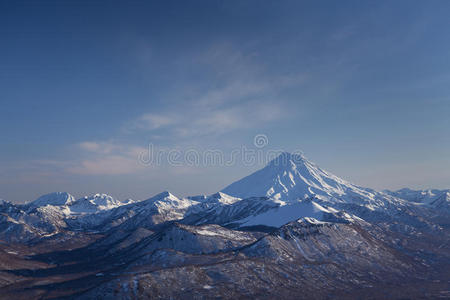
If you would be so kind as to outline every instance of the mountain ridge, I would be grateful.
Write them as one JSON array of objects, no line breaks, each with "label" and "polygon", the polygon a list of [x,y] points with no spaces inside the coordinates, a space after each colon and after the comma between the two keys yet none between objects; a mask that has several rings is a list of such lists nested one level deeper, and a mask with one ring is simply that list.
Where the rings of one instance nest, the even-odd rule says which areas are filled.
[{"label": "mountain ridge", "polygon": [[[7,267],[0,273],[0,294],[9,299],[36,298],[114,299],[118,298],[172,298],[193,297],[234,299],[259,296],[292,299],[300,295],[311,298],[339,297],[346,293],[360,293],[361,297],[386,297],[386,287],[395,293],[401,290],[401,297],[412,290],[426,297],[438,298],[446,288],[442,280],[450,266],[450,252],[446,246],[450,237],[449,213],[445,208],[448,201],[446,192],[408,192],[416,198],[359,187],[320,168],[305,157],[283,153],[263,168],[211,195],[180,197],[165,191],[143,200],[119,201],[106,194],[96,194],[76,199],[68,193],[51,193],[24,205],[17,205],[4,201],[0,203],[0,263]],[[429,284],[429,288],[422,290],[415,289],[417,282]]]},{"label": "mountain ridge", "polygon": [[[34,211],[34,217],[49,220],[54,230],[75,228],[80,229],[103,230],[117,226],[136,226],[136,224],[145,224],[151,228],[165,222],[186,219],[193,220],[197,218],[196,224],[215,221],[222,225],[233,224],[237,226],[280,226],[297,217],[329,217],[330,209],[335,213],[342,211],[364,220],[371,211],[378,211],[385,218],[399,217],[398,210],[405,211],[406,217],[415,204],[392,193],[377,192],[371,189],[359,187],[324,170],[308,160],[304,155],[283,152],[271,161],[263,168],[231,184],[221,191],[208,196],[202,195],[198,196],[178,197],[168,191],[164,191],[145,200],[121,202],[106,194],[96,194],[76,199],[68,193],[53,193],[42,196],[30,203],[16,207],[20,209],[25,207],[24,218],[29,218],[26,214]],[[437,198],[441,206],[446,205],[446,199]],[[371,221],[377,219],[371,216]]]}]

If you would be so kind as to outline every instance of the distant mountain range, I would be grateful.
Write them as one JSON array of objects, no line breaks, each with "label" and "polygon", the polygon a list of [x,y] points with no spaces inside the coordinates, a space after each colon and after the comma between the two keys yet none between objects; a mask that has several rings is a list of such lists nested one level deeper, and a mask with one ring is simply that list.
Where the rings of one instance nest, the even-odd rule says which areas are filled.
[{"label": "distant mountain range", "polygon": [[52,298],[107,299],[160,298],[164,299],[251,298],[269,298],[284,297],[288,299],[309,298],[419,298],[450,297],[450,190],[424,190],[377,191],[352,184],[322,169],[301,155],[283,153],[262,169],[226,187],[215,195],[178,197],[166,191],[143,201],[119,201],[103,193],[76,199],[71,194],[61,192],[45,195],[30,203],[19,205],[4,201],[0,202],[0,298]]}]

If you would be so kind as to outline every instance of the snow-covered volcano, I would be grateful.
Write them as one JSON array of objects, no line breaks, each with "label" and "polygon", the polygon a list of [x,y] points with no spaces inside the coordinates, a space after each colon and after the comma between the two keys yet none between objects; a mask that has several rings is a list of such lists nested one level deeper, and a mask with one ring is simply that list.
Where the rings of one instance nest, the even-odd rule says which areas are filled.
[{"label": "snow-covered volcano", "polygon": [[228,186],[221,191],[224,193],[236,197],[243,198],[264,196],[279,200],[290,202],[303,199],[309,198],[313,196],[317,197],[336,198],[338,199],[352,197],[352,198],[361,197],[373,199],[375,191],[365,188],[359,187],[332,174],[322,169],[302,155],[284,152],[272,161],[264,168]]}]

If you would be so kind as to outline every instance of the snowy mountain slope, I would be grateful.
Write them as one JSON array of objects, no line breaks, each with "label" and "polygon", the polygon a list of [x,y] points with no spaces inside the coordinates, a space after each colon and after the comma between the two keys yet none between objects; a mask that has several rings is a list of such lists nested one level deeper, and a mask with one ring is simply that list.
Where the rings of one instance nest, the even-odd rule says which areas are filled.
[{"label": "snowy mountain slope", "polygon": [[361,222],[365,222],[361,219],[344,212],[341,212],[331,207],[324,207],[313,201],[309,200],[304,200],[304,201],[293,203],[288,203],[254,216],[250,216],[239,221],[241,227],[245,227],[259,225],[263,225],[273,227],[280,227],[298,218],[314,218],[320,221],[331,221],[340,223]]},{"label": "snowy mountain slope", "polygon": [[[273,160],[264,168],[230,185],[221,191],[235,197],[264,196],[278,200],[280,204],[277,213],[273,215],[272,220],[277,214],[280,220],[269,221],[278,225],[286,221],[294,220],[297,212],[297,217],[315,217],[315,213],[311,211],[307,215],[304,205],[297,202],[314,198],[314,202],[322,206],[346,212],[372,222],[384,222],[398,220],[404,217],[409,222],[422,223],[417,215],[415,220],[411,220],[420,209],[414,204],[389,194],[357,186],[334,175],[320,168],[301,155],[283,153]],[[249,223],[262,222],[263,216]],[[288,220],[288,214],[292,219]]]},{"label": "snowy mountain slope", "polygon": [[301,155],[284,152],[267,164],[267,166],[256,172],[224,188],[222,192],[232,196],[242,198],[258,196],[267,196],[281,201],[290,202],[314,197],[320,200],[335,203],[352,203],[364,205],[370,208],[382,208],[387,201],[396,205],[403,205],[405,201],[374,190],[373,189],[360,187],[338,177],[322,169]]},{"label": "snowy mountain slope", "polygon": [[228,205],[236,203],[238,201],[243,200],[240,198],[231,196],[227,194],[220,192],[207,196],[203,195],[195,196],[191,196],[187,197],[187,198],[195,201],[204,203],[221,204]]},{"label": "snowy mountain slope", "polygon": [[[70,226],[70,224],[76,224],[76,220],[87,215],[94,215],[104,211],[110,211],[115,208],[126,204],[111,198],[113,197],[103,194],[99,194],[75,200],[73,196],[67,193],[62,192],[58,192],[41,196],[36,200],[26,204],[17,205],[4,201],[0,206],[0,212],[4,215],[5,221],[0,231],[0,239],[19,241],[25,242],[35,238],[52,236],[65,230],[70,230],[76,228],[80,229],[80,226]],[[89,229],[88,223],[81,225],[81,230],[85,230]],[[13,234],[10,232],[22,232],[22,234]]]},{"label": "snowy mountain slope", "polygon": [[116,220],[122,216],[123,222],[120,226],[120,230],[131,230],[138,227],[150,229],[171,221],[178,221],[184,224],[220,224],[229,223],[233,220],[240,219],[249,215],[259,213],[278,205],[275,200],[264,198],[265,199],[257,198],[242,199],[230,196],[223,193],[218,193],[208,196],[196,196],[184,198],[178,198],[169,192],[165,191],[149,199],[118,208],[98,214],[96,220],[108,220],[112,217],[107,215],[114,214]]},{"label": "snowy mountain slope", "polygon": [[143,227],[146,228],[152,228],[157,225],[169,221],[173,221],[183,219],[186,213],[198,204],[198,202],[185,198],[181,199],[166,191],[155,196],[143,201],[138,202],[134,204],[129,205],[124,209],[130,209],[134,210],[135,214],[133,217],[124,222],[121,226],[122,229],[129,228]]},{"label": "snowy mountain slope", "polygon": [[79,199],[69,205],[69,207],[71,214],[96,213],[100,211],[107,210],[118,207],[125,204],[119,201],[108,195],[104,194],[96,194],[91,196],[87,196]]},{"label": "snowy mountain slope", "polygon": [[125,202],[121,202],[106,194],[97,194],[76,199],[68,193],[64,192],[57,192],[44,195],[31,202],[21,206],[28,212],[41,208],[50,207],[54,211],[58,211],[62,214],[67,215],[90,214],[97,213],[100,211],[109,210],[127,204],[133,203],[132,199]]},{"label": "snowy mountain slope", "polygon": [[17,220],[11,217],[6,214],[0,214],[0,241],[5,242],[13,242],[26,241],[34,238],[39,236],[40,232],[34,227],[29,225],[21,219]]},{"label": "snowy mountain slope", "polygon": [[44,195],[33,201],[25,205],[26,209],[31,209],[48,205],[57,206],[62,206],[71,205],[74,201],[75,203],[75,199],[71,194],[64,192],[54,192],[56,193],[52,193]]},{"label": "snowy mountain slope", "polygon": [[79,229],[87,228],[91,230],[104,231],[120,225],[120,230],[132,230],[141,227],[149,229],[169,221],[174,221],[182,219],[190,212],[194,212],[200,209],[200,202],[185,198],[179,198],[167,191],[165,191],[154,196],[146,200],[138,201],[116,207],[106,210],[97,212],[96,214],[89,214],[81,216],[77,216],[67,221],[70,225]]},{"label": "snowy mountain slope", "polygon": [[[111,279],[107,270],[103,272],[109,280],[103,281],[79,296],[79,299],[89,299],[101,296],[108,299],[116,297],[127,298],[197,298],[246,299],[252,296],[257,299],[296,299],[301,295],[310,298],[322,299],[335,296],[342,291],[351,291],[357,288],[373,286],[380,283],[397,285],[411,276],[415,267],[413,261],[406,258],[400,253],[373,238],[357,225],[322,222],[311,218],[304,218],[285,225],[278,230],[256,240],[243,238],[243,246],[237,248],[231,247],[223,248],[223,242],[237,235],[241,240],[244,233],[222,229],[216,226],[186,226],[169,228],[166,235],[158,237],[162,246],[157,249],[153,248],[154,240],[141,241],[138,246],[126,250],[146,255],[122,254],[121,257],[137,257],[127,267],[124,275]],[[188,241],[184,244],[179,243],[182,238]],[[222,230],[227,234],[221,235]]]},{"label": "snowy mountain slope", "polygon": [[231,204],[241,199],[228,196],[222,193],[218,193],[210,196],[198,196],[197,198],[203,202],[191,200],[196,197],[187,198],[179,198],[167,191],[158,194],[146,200],[121,202],[105,194],[97,194],[85,197],[75,200],[66,193],[57,193],[46,195],[31,203],[23,206],[28,215],[39,215],[43,222],[48,222],[59,227],[67,227],[73,230],[82,231],[88,230],[101,231],[108,230],[123,223],[122,229],[129,230],[142,226],[146,228],[150,228],[168,221],[182,220],[186,215],[215,207]]},{"label": "snowy mountain slope", "polygon": [[252,233],[230,230],[215,224],[196,226],[186,225],[175,223],[160,232],[142,241],[137,245],[133,246],[133,252],[139,252],[139,257],[144,253],[151,253],[158,249],[171,249],[185,253],[194,254],[202,254],[215,253],[221,251],[229,251],[254,242],[257,240]]},{"label": "snowy mountain slope", "polygon": [[445,194],[450,193],[450,190],[439,190],[435,189],[423,190],[415,190],[407,188],[405,188],[395,191],[385,190],[385,192],[397,197],[413,202],[429,204],[435,200],[437,198],[443,194]]},{"label": "snowy mountain slope", "polygon": [[334,197],[339,199],[345,196],[349,199],[352,196],[369,198],[373,198],[373,190],[362,188],[345,181],[330,173],[323,170],[300,154],[292,154],[284,152],[272,161],[264,168],[228,186],[221,191],[224,193],[236,197],[245,198],[259,196],[264,196],[285,201],[291,201],[316,196]]},{"label": "snowy mountain slope", "polygon": [[247,229],[251,228],[270,231],[291,221],[303,217],[314,217],[320,220],[333,220],[336,222],[343,222],[347,223],[352,221],[365,222],[357,217],[335,209],[331,207],[323,206],[317,203],[315,198],[306,199],[301,201],[284,202],[265,197],[254,197],[240,200],[228,205],[220,205],[211,207],[207,210],[203,210],[198,213],[189,215],[179,222],[187,224],[217,224],[231,228],[243,228]]},{"label": "snowy mountain slope", "polygon": [[307,217],[293,221],[281,227],[273,233],[267,235],[255,243],[243,250],[248,256],[266,256],[278,260],[292,261],[294,259],[299,258],[307,262],[314,263],[322,263],[333,262],[342,266],[346,265],[354,270],[361,268],[361,271],[375,264],[380,268],[385,268],[391,272],[395,272],[399,268],[408,268],[408,265],[403,262],[388,248],[369,234],[367,234],[363,228],[355,224],[348,224],[329,222],[323,222],[316,219]]},{"label": "snowy mountain slope", "polygon": [[24,210],[22,205],[16,205],[5,201],[0,204],[0,240],[11,242],[26,242],[41,237],[53,235],[66,226],[65,222],[63,221],[59,212],[49,212],[53,206],[47,206],[43,209],[39,208],[34,208],[31,212]]},{"label": "snowy mountain slope", "polygon": [[444,190],[433,189],[425,190],[413,190],[408,188],[404,188],[396,191],[385,190],[385,192],[395,197],[403,199],[411,202],[424,204],[432,207],[445,210],[450,211],[450,189]]},{"label": "snowy mountain slope", "polygon": [[276,200],[265,197],[252,197],[237,201],[231,204],[227,204],[206,202],[200,203],[195,211],[186,216],[183,220],[179,221],[188,224],[193,224],[197,225],[204,224],[217,224],[233,228],[238,226],[239,223],[233,224],[233,223],[248,217],[255,216],[280,206],[280,202]]}]

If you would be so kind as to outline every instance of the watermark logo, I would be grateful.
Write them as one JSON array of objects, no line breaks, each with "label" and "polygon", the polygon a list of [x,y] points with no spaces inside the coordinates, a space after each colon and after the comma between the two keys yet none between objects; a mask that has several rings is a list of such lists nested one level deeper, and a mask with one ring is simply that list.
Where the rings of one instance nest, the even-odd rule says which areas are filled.
[{"label": "watermark logo", "polygon": [[254,146],[258,148],[263,148],[267,146],[269,142],[268,137],[264,134],[256,134],[254,138]]}]

